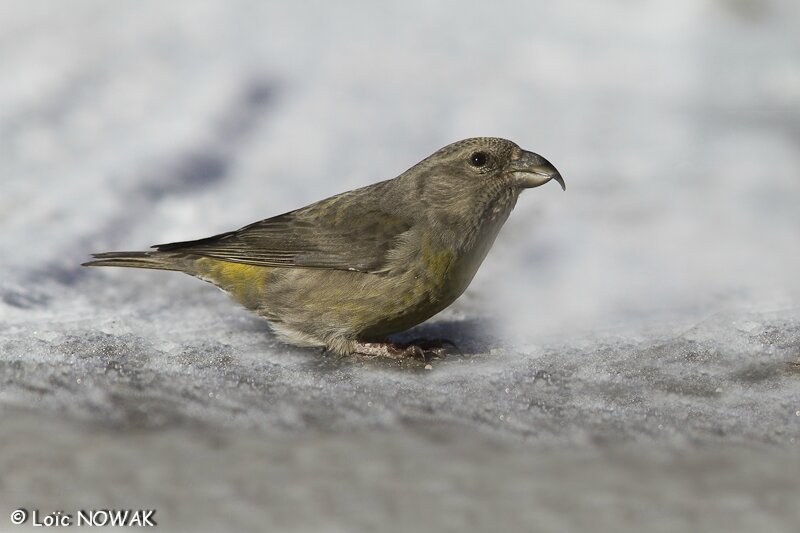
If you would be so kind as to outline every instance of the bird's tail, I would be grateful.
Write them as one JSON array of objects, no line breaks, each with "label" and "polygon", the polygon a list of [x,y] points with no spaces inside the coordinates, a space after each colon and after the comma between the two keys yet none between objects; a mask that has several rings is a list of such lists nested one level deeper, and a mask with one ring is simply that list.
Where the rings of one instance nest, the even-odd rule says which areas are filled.
[{"label": "bird's tail", "polygon": [[183,271],[183,262],[180,257],[175,254],[155,251],[153,252],[125,252],[109,252],[92,254],[94,260],[83,263],[82,266],[96,267],[100,266],[123,267]]}]

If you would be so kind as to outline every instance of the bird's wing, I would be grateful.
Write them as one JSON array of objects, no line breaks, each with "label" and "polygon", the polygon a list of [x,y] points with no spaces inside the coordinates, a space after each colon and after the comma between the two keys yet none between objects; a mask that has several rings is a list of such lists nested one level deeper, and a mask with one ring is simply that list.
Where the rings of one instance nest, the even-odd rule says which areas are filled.
[{"label": "bird's wing", "polygon": [[159,251],[176,251],[258,266],[319,268],[368,272],[378,272],[386,266],[389,251],[396,247],[402,235],[410,229],[412,221],[386,212],[378,208],[347,207],[322,205],[324,201],[312,206],[260,221],[237,230],[198,240],[158,245],[154,246]]}]

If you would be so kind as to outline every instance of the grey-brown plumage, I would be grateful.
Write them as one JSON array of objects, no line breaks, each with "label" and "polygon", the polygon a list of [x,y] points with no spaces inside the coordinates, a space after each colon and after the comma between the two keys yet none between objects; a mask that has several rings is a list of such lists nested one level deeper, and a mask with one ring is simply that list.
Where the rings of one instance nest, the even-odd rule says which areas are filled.
[{"label": "grey-brown plumage", "polygon": [[153,252],[116,252],[97,254],[85,266],[120,266],[183,271],[219,286],[248,308],[269,320],[274,331],[288,343],[303,346],[321,346],[341,354],[358,353],[394,356],[420,352],[416,347],[401,349],[384,342],[386,336],[422,322],[448,306],[466,289],[524,188],[536,187],[554,179],[565,187],[559,172],[541,156],[522,150],[511,141],[495,138],[472,138],[446,146],[396,178],[330,197],[305,207],[228,232],[200,240],[157,245]]}]

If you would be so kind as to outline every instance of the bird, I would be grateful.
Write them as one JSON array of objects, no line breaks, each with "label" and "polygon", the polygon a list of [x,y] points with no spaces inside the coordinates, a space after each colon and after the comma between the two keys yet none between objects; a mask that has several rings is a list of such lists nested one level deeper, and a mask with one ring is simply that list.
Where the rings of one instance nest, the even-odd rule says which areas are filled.
[{"label": "bird", "polygon": [[514,142],[495,137],[480,137],[461,140],[445,146],[396,177],[326,198],[301,208],[206,238],[151,246],[153,250],[96,253],[83,267],[126,267],[179,271],[212,283],[248,309],[265,318],[278,339],[290,345],[317,348],[343,356],[358,355],[394,358],[426,357],[442,347],[422,340],[404,344],[390,342],[389,336],[424,322],[453,303],[468,287],[524,189],[539,187],[554,179],[566,191],[565,182],[558,170],[542,156],[522,149]]}]

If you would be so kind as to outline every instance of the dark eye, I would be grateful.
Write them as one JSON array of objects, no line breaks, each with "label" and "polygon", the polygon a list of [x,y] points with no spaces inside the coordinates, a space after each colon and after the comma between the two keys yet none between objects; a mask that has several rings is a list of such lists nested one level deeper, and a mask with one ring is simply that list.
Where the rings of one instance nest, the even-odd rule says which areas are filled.
[{"label": "dark eye", "polygon": [[484,152],[479,151],[471,154],[469,160],[471,165],[479,168],[485,166],[488,160],[488,155]]}]

